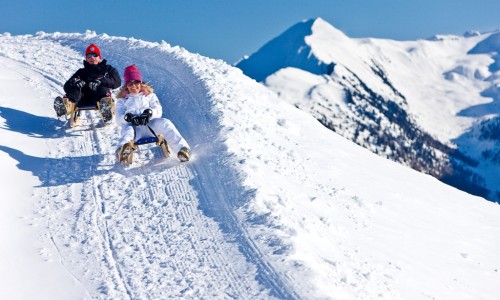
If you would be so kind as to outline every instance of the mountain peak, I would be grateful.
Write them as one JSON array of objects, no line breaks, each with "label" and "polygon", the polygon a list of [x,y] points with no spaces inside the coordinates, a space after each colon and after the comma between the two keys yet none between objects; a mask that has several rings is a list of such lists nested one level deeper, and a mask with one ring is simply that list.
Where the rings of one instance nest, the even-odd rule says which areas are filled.
[{"label": "mountain peak", "polygon": [[237,63],[236,66],[241,69],[248,76],[258,81],[263,81],[266,77],[280,69],[288,67],[296,67],[305,70],[314,74],[329,74],[332,70],[331,59],[321,59],[318,57],[328,57],[325,54],[328,45],[335,41],[339,44],[349,42],[349,38],[340,31],[322,19],[319,18],[304,20],[294,25],[277,37],[266,44],[255,53]]},{"label": "mountain peak", "polygon": [[335,27],[331,24],[319,17],[311,20],[313,20],[311,27],[312,35],[319,34],[326,34],[330,36],[339,38],[344,39],[348,39],[348,37],[341,31]]},{"label": "mountain peak", "polygon": [[341,31],[328,22],[323,19],[319,17],[315,18],[309,19],[304,20],[301,22],[290,28],[291,29],[296,26],[300,26],[309,28],[310,34],[308,35],[320,34],[325,33],[329,35],[336,36],[343,38],[347,38],[347,36]]}]

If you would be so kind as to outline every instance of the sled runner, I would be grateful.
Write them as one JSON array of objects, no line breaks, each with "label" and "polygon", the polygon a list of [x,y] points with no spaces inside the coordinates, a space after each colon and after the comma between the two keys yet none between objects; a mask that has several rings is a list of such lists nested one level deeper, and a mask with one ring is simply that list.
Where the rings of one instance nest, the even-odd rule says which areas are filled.
[{"label": "sled runner", "polygon": [[149,125],[144,125],[148,128],[152,135],[140,138],[141,139],[136,140],[136,126],[133,126],[134,130],[134,139],[128,143],[122,146],[118,154],[118,159],[121,164],[132,164],[133,160],[133,154],[136,149],[141,145],[149,144],[154,143],[158,146],[160,146],[165,157],[168,158],[170,153],[168,149],[167,142],[161,134],[157,135],[154,131]]},{"label": "sled runner", "polygon": [[109,122],[112,118],[113,113],[112,108],[112,104],[113,99],[110,97],[105,97],[95,104],[96,105],[90,104],[77,104],[74,108],[73,112],[70,113],[71,118],[70,121],[70,126],[73,127],[77,126],[79,119],[81,111],[90,110],[97,110],[100,116],[105,123]]},{"label": "sled runner", "polygon": [[110,97],[105,97],[103,98],[95,104],[91,104],[77,103],[76,105],[68,100],[66,97],[56,97],[54,104],[58,116],[66,115],[70,115],[70,127],[76,127],[79,122],[81,111],[92,110],[97,110],[104,123],[108,123],[112,119],[114,112],[114,100]]}]

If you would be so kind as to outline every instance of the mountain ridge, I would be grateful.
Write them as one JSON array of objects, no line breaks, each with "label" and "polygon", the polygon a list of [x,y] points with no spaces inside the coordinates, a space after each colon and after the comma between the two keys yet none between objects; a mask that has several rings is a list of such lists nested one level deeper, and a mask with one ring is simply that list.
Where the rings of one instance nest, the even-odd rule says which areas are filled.
[{"label": "mountain ridge", "polygon": [[[498,68],[500,59],[495,50],[499,51],[500,33],[470,34],[459,37],[403,42],[368,38],[360,39],[351,39],[322,19],[311,19],[296,24],[237,65],[243,72],[276,92],[282,99],[310,113],[328,128],[374,152],[428,174],[471,193],[500,202],[500,183],[496,181],[495,169],[500,167],[494,158],[500,154],[500,140],[490,139],[490,145],[483,144],[484,149],[470,150],[478,139],[466,139],[466,132],[479,124],[491,124],[482,130],[496,130],[494,117],[499,115]],[[304,42],[305,56],[282,41],[295,40]],[[280,61],[293,63],[277,65],[267,64],[275,57],[280,57]],[[484,115],[477,115],[481,110]],[[487,154],[477,154],[482,151]]]}]

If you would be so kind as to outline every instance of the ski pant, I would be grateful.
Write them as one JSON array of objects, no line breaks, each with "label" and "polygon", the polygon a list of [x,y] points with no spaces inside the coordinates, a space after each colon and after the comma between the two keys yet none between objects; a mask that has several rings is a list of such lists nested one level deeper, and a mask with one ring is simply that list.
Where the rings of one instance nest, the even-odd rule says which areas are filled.
[{"label": "ski pant", "polygon": [[96,105],[97,102],[104,97],[109,96],[110,92],[109,88],[101,86],[98,87],[96,92],[90,90],[89,88],[85,87],[81,89],[75,86],[70,86],[65,89],[66,97],[78,104],[83,105]]},{"label": "ski pant", "polygon": [[[170,120],[163,118],[156,118],[151,120],[148,124],[158,136],[160,133],[165,139],[168,143],[174,152],[175,154],[183,147],[190,148],[186,141],[181,135],[174,125]],[[144,137],[148,137],[153,135],[147,126],[139,126],[135,127],[135,138],[134,135],[134,128],[131,124],[127,124],[121,127],[121,137],[118,145],[121,147],[132,140],[136,141]]]}]

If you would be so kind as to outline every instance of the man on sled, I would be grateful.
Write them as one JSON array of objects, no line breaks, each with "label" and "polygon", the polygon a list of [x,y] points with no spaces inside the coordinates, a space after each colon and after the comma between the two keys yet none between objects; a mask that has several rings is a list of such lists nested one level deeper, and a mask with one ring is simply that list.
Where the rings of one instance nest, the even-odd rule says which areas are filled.
[{"label": "man on sled", "polygon": [[107,64],[106,60],[102,59],[100,50],[95,44],[91,44],[86,48],[85,53],[84,67],[79,69],[64,85],[64,90],[66,94],[64,97],[56,97],[54,104],[54,108],[58,117],[66,115],[70,115],[71,118],[70,123],[71,127],[76,126],[78,123],[81,110],[98,110],[102,119],[106,124],[111,121],[114,114],[114,102],[111,96],[111,90],[118,88],[121,84],[121,80],[119,74],[115,68]]}]

